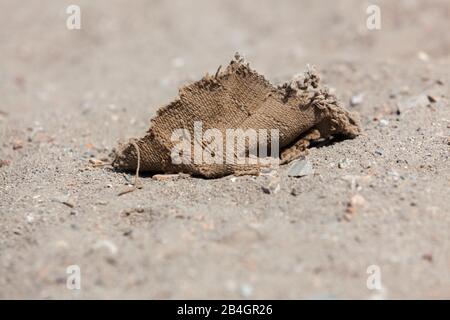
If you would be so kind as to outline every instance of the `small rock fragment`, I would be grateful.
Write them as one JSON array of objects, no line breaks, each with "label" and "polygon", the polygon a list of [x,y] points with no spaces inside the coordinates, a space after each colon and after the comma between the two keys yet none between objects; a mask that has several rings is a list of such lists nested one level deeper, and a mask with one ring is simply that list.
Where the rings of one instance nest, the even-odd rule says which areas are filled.
[{"label": "small rock fragment", "polygon": [[0,168],[4,166],[7,166],[11,163],[7,160],[4,160],[0,159]]},{"label": "small rock fragment", "polygon": [[431,253],[426,253],[422,255],[422,259],[427,261],[431,263],[432,261],[433,263],[433,257]]},{"label": "small rock fragment", "polygon": [[432,95],[429,95],[427,96],[430,103],[434,103],[438,102],[438,98]]},{"label": "small rock fragment", "polygon": [[350,100],[350,105],[354,107],[355,106],[359,105],[363,102],[364,94],[362,93],[358,93],[360,94],[353,95]]},{"label": "small rock fragment", "polygon": [[132,234],[132,230],[127,230],[123,232],[123,236],[128,237],[130,237]]},{"label": "small rock fragment", "polygon": [[276,194],[280,189],[280,179],[277,177],[273,177],[275,178],[272,178],[267,186],[263,186],[261,187],[264,193],[269,194]]},{"label": "small rock fragment", "polygon": [[293,177],[301,177],[310,175],[314,174],[314,170],[312,165],[310,161],[304,160],[294,160],[288,171],[288,176]]},{"label": "small rock fragment", "polygon": [[243,284],[242,286],[241,284],[240,291],[241,295],[245,298],[249,298],[253,293],[253,288],[252,286],[247,284]]},{"label": "small rock fragment", "polygon": [[152,179],[158,181],[168,181],[175,180],[181,177],[180,176],[179,174],[156,174],[152,176]]},{"label": "small rock fragment", "polygon": [[422,51],[419,51],[417,55],[418,59],[424,62],[428,62],[430,61],[430,57],[429,56],[426,52]]},{"label": "small rock fragment", "polygon": [[26,219],[27,223],[31,224],[32,223],[34,222],[35,218],[33,214],[31,213],[26,215]]},{"label": "small rock fragment", "polygon": [[103,161],[95,158],[90,158],[89,161],[94,167],[96,167],[104,165]]},{"label": "small rock fragment", "polygon": [[17,150],[23,148],[24,144],[24,142],[22,140],[18,139],[19,140],[15,140],[13,144],[13,150]]}]

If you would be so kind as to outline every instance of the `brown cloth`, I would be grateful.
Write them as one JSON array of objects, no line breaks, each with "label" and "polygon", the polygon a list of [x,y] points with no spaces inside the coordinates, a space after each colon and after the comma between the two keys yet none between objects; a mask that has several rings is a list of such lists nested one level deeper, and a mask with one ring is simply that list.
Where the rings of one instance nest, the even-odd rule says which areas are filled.
[{"label": "brown cloth", "polygon": [[[279,131],[279,163],[286,163],[306,153],[308,147],[312,141],[322,140],[337,135],[352,138],[356,137],[360,132],[358,125],[350,113],[340,106],[335,96],[325,88],[319,86],[319,78],[313,70],[308,70],[303,75],[277,87],[268,82],[265,78],[249,68],[249,64],[237,55],[224,71],[220,72],[220,68],[214,76],[207,75],[199,81],[186,86],[180,89],[179,98],[168,105],[159,109],[156,117],[151,120],[150,128],[144,137],[118,147],[113,162],[113,168],[127,171],[136,170],[138,163],[138,152],[140,157],[140,171],[152,173],[184,173],[209,178],[215,178],[231,174],[258,174],[261,164],[239,164],[225,156],[225,149],[222,163],[195,163],[194,159],[195,147],[194,122],[202,121],[202,131],[213,128],[219,130],[225,139],[227,129],[257,130],[265,128],[269,134],[274,128]],[[173,133],[178,129],[186,129],[191,137],[191,154],[187,153],[190,161],[178,164],[173,161],[171,155],[178,142],[173,140]],[[208,148],[208,141],[196,142],[204,148]],[[245,148],[246,156],[252,147],[249,143]],[[214,139],[216,147],[221,143]],[[186,153],[181,155],[186,161]],[[214,145],[210,143],[209,148]]]}]

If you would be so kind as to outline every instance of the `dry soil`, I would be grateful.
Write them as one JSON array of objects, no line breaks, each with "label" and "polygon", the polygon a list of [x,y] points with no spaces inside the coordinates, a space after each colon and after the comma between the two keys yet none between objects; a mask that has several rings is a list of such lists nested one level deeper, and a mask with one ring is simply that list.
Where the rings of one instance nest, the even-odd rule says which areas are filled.
[{"label": "dry soil", "polygon": [[[0,298],[320,298],[450,298],[450,168],[449,164],[450,110],[450,5],[448,0],[418,1],[100,1],[76,0],[82,11],[82,30],[67,30],[65,8],[76,1],[30,1],[0,0]],[[226,65],[237,50],[245,55],[253,68],[275,83],[282,83],[312,63],[348,109],[359,115],[364,133],[356,139],[312,148],[308,157],[316,173],[302,178],[287,177],[287,165],[279,169],[280,191],[268,194],[262,190],[275,178],[268,176],[227,177],[211,180],[184,177],[174,180],[156,180],[149,176],[142,177],[143,189],[117,197],[134,176],[95,166],[89,160],[106,158],[119,141],[144,134],[158,107],[174,99],[180,86],[214,72],[219,64]],[[381,7],[381,30],[366,29],[366,7],[373,2]],[[81,290],[71,291],[66,288],[67,266],[78,265],[81,269]],[[379,266],[383,290],[369,290],[366,284],[368,266]]]}]

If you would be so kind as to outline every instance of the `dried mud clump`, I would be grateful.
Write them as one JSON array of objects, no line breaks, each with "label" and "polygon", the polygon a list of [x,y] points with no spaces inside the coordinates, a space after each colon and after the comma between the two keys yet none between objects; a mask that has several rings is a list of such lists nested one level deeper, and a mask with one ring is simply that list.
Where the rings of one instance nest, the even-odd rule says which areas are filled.
[{"label": "dried mud clump", "polygon": [[[226,69],[220,72],[220,68],[214,76],[207,75],[200,80],[181,88],[177,99],[166,106],[159,109],[156,117],[151,120],[150,128],[144,137],[119,146],[115,152],[113,163],[114,168],[127,171],[136,170],[138,166],[141,172],[158,173],[184,173],[209,178],[215,178],[231,174],[257,174],[260,168],[260,164],[239,164],[229,160],[218,163],[206,164],[188,160],[176,165],[172,160],[171,153],[176,144],[172,140],[172,133],[178,129],[184,129],[194,137],[194,123],[202,121],[202,130],[213,128],[222,132],[224,137],[227,129],[265,129],[269,131],[276,128],[279,133],[279,159],[281,164],[286,163],[306,153],[311,142],[324,140],[337,135],[350,138],[356,137],[360,132],[359,126],[350,113],[340,106],[335,96],[319,83],[319,78],[314,70],[310,70],[288,82],[276,87],[252,69],[240,56],[236,56]],[[192,151],[196,140],[192,139]],[[203,143],[202,148],[209,147]]]}]

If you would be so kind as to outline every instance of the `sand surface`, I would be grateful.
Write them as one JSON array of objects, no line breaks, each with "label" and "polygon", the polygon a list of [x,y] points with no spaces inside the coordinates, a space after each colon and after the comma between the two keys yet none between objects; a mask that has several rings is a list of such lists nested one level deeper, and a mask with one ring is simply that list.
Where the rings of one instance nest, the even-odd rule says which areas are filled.
[{"label": "sand surface", "polygon": [[[450,3],[446,1],[372,1],[381,7],[382,30],[367,30],[366,1],[78,1],[82,11],[82,30],[67,30],[65,8],[74,1],[0,1],[0,298],[249,298],[324,299],[357,298],[450,298],[450,105]],[[311,149],[308,158],[316,173],[302,178],[287,177],[288,165],[279,168],[280,190],[272,195],[261,190],[271,182],[272,176],[226,177],[214,180],[187,178],[158,181],[149,176],[142,177],[143,189],[117,197],[134,176],[91,165],[89,160],[106,158],[118,141],[144,135],[157,109],[176,97],[178,88],[228,63],[236,51],[243,53],[253,68],[277,84],[304,70],[308,63],[316,66],[326,84],[332,88],[346,107],[359,116],[364,133],[358,138]],[[81,290],[66,289],[67,266],[78,265],[81,270]],[[367,267],[377,265],[381,273],[382,290],[367,289]]]}]

